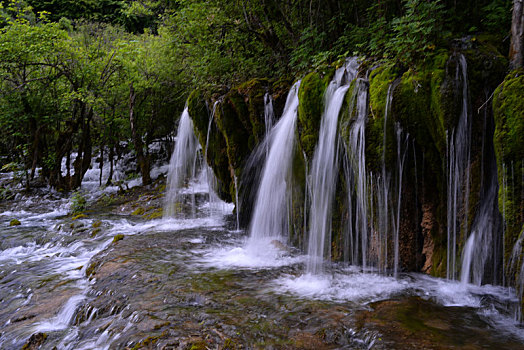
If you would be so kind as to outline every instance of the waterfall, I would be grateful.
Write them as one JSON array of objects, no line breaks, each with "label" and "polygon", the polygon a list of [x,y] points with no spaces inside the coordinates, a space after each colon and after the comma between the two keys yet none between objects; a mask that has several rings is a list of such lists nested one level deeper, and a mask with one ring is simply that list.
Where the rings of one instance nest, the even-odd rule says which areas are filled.
[{"label": "waterfall", "polygon": [[402,186],[403,172],[404,164],[406,156],[408,143],[408,135],[406,135],[404,145],[404,152],[401,151],[402,139],[402,129],[399,123],[396,124],[397,138],[397,154],[398,176],[397,178],[398,182],[397,186],[398,190],[397,201],[397,208],[395,224],[394,247],[394,277],[398,277],[399,255],[399,242],[400,220],[400,213],[402,194]]},{"label": "waterfall", "polygon": [[352,254],[353,258],[352,263],[356,265],[360,263],[365,270],[367,265],[368,239],[368,180],[366,168],[365,153],[365,127],[367,119],[368,109],[367,101],[368,99],[368,90],[367,81],[358,78],[356,89],[356,115],[349,131],[349,138],[348,153],[350,165],[350,172],[346,174],[347,182],[354,185],[350,186],[355,188],[355,201],[354,234],[351,238],[353,250]]},{"label": "waterfall", "polygon": [[[497,198],[498,190],[497,169],[493,143],[493,125],[488,125],[488,114],[485,110],[482,140],[481,179],[481,190],[479,202],[480,206],[478,211],[472,224],[470,236],[468,238],[462,255],[461,272],[460,279],[462,283],[473,283],[477,285],[482,285],[484,277],[489,275],[493,276],[492,284],[501,283],[497,280],[498,272],[499,250],[503,249],[500,245],[497,233],[499,227]],[[490,258],[493,262],[492,270],[487,269]]]},{"label": "waterfall", "polygon": [[[264,109],[265,131],[265,138],[267,138],[273,126],[275,115],[274,117],[273,101],[272,96],[268,93],[267,92],[264,96]],[[270,143],[266,142],[266,157],[269,153],[269,144]]]},{"label": "waterfall", "polygon": [[382,170],[379,189],[382,189],[377,193],[379,206],[378,209],[379,218],[378,218],[380,234],[382,238],[379,244],[379,259],[383,259],[383,264],[378,263],[379,271],[382,264],[383,266],[383,270],[387,271],[388,253],[388,239],[389,217],[389,207],[390,195],[389,193],[390,185],[389,181],[390,177],[386,170],[386,151],[387,145],[386,141],[387,131],[387,123],[389,114],[391,110],[391,106],[393,99],[393,93],[396,86],[395,83],[389,85],[387,93],[385,110],[384,114],[383,135]]},{"label": "waterfall", "polygon": [[208,192],[209,208],[209,215],[212,216],[216,212],[221,212],[224,210],[223,203],[220,199],[216,193],[217,187],[217,180],[214,173],[212,168],[208,165],[207,160],[208,151],[210,135],[214,120],[216,111],[219,101],[215,101],[213,106],[208,125],[205,148],[204,152],[203,173],[205,175],[209,190]]},{"label": "waterfall", "polygon": [[[457,127],[448,136],[448,148],[447,152],[448,164],[447,217],[447,279],[456,279],[457,275],[457,266],[456,262],[457,250],[457,240],[460,235],[460,222],[464,222],[464,228],[468,228],[467,216],[469,203],[470,151],[470,146],[471,126],[468,108],[468,98],[469,92],[468,88],[467,65],[465,57],[461,54],[459,57],[459,63],[456,69],[456,81],[462,82],[462,108]],[[461,220],[458,214],[462,212],[465,213],[464,220]]]},{"label": "waterfall", "polygon": [[[199,145],[193,129],[193,123],[189,115],[187,106],[181,115],[179,123],[175,146],[170,160],[167,181],[163,218],[173,218],[180,210],[180,190],[183,186],[185,181],[189,178],[194,178],[196,174],[196,166],[198,155]],[[191,196],[192,208],[193,217],[195,212],[195,199],[194,192]]]},{"label": "waterfall", "polygon": [[338,172],[339,143],[337,130],[339,113],[350,83],[354,79],[358,66],[356,58],[352,58],[345,65],[337,70],[324,95],[324,109],[319,132],[319,140],[315,150],[310,172],[311,203],[309,231],[307,273],[317,274],[322,272],[324,259],[329,257],[329,240],[331,233],[331,223],[332,207]]},{"label": "waterfall", "polygon": [[288,95],[282,118],[272,129],[257,152],[269,150],[262,171],[261,181],[257,192],[253,214],[249,228],[251,242],[256,242],[262,240],[282,240],[288,235],[289,204],[290,200],[289,193],[290,178],[292,167],[292,160],[295,144],[295,134],[297,115],[299,81],[292,86]]}]

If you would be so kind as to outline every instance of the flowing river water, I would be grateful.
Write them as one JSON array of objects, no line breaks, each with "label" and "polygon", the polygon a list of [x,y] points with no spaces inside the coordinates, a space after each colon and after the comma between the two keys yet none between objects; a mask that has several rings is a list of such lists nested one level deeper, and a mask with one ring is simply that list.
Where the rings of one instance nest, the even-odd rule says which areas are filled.
[{"label": "flowing river water", "polygon": [[[261,240],[255,250],[246,232],[237,230],[232,206],[223,203],[221,210],[210,210],[204,186],[194,182],[191,196],[196,198],[196,215],[189,211],[186,218],[148,220],[145,216],[129,214],[138,205],[160,206],[162,186],[148,190],[136,190],[133,198],[99,200],[81,217],[74,220],[69,214],[69,200],[58,193],[47,191],[0,204],[0,223],[2,234],[0,245],[0,349],[21,349],[31,338],[33,346],[40,344],[42,349],[130,349],[147,348],[170,349],[274,348],[425,349],[523,349],[524,331],[513,321],[517,303],[514,291],[501,287],[474,285],[416,274],[399,274],[398,278],[381,275],[350,265],[329,265],[321,275],[305,274],[306,257],[299,251],[287,247],[284,242]],[[9,226],[13,218],[20,220],[21,226]]]}]

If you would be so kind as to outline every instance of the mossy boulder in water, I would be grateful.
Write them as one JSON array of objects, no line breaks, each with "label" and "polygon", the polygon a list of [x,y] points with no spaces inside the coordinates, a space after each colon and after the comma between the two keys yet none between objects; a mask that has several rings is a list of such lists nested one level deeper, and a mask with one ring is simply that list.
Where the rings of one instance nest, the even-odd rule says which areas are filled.
[{"label": "mossy boulder in water", "polygon": [[10,226],[17,226],[21,225],[21,222],[17,219],[12,219],[10,222]]},{"label": "mossy boulder in water", "polygon": [[[217,192],[220,198],[228,202],[233,201],[229,190],[231,186],[232,181],[229,169],[229,160],[227,152],[227,145],[223,133],[218,129],[217,125],[216,118],[210,123],[210,115],[207,108],[205,94],[200,90],[194,90],[188,98],[188,111],[193,121],[194,129],[202,148],[206,153],[206,160],[208,164],[212,169],[217,179]],[[211,126],[210,130],[207,129]]]},{"label": "mossy boulder in water", "polygon": [[512,250],[519,236],[524,229],[524,207],[523,184],[521,180],[523,178],[524,142],[524,69],[519,69],[508,74],[503,83],[496,89],[493,99],[493,105],[495,124],[494,142],[497,161],[499,191],[498,196],[499,210],[503,213],[506,227],[505,234],[505,261],[510,261]]}]

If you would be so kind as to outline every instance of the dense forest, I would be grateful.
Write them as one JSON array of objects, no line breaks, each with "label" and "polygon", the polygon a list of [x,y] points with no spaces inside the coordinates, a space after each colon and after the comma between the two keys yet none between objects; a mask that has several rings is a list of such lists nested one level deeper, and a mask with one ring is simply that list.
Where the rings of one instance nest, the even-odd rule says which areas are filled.
[{"label": "dense forest", "polygon": [[[255,76],[276,80],[300,74],[352,55],[365,56],[376,62],[395,62],[402,70],[415,69],[426,60],[459,39],[481,37],[490,42],[501,52],[509,53],[512,4],[510,0],[442,1],[407,0],[363,1],[283,1],[263,0],[241,1],[204,0],[114,1],[9,0],[0,2],[0,151],[4,170],[16,170],[19,178],[27,187],[45,184],[67,190],[79,187],[95,151],[106,150],[110,162],[125,146],[135,151],[144,183],[149,183],[150,156],[148,145],[172,132],[189,93],[196,87],[210,91],[224,91]],[[67,175],[63,176],[60,170],[63,158],[67,164]]]}]

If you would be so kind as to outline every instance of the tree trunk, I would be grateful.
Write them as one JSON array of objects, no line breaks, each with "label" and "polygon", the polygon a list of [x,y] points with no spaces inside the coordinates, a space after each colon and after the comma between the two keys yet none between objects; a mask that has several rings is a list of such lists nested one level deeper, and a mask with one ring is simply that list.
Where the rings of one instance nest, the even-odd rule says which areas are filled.
[{"label": "tree trunk", "polygon": [[137,155],[137,159],[140,170],[142,177],[142,184],[147,185],[151,183],[149,164],[147,157],[145,157],[143,150],[143,143],[141,137],[138,132],[136,123],[135,114],[135,108],[136,94],[132,83],[130,84],[129,107],[129,116],[132,135],[134,147]]},{"label": "tree trunk", "polygon": [[89,168],[91,164],[92,152],[92,144],[90,134],[90,125],[91,119],[93,112],[91,107],[88,111],[86,105],[81,109],[84,114],[82,125],[82,139],[81,139],[77,158],[75,159],[74,166],[75,172],[72,185],[73,189],[79,188],[86,172]]},{"label": "tree trunk", "polygon": [[102,141],[102,144],[100,148],[100,155],[99,166],[100,170],[99,179],[99,186],[102,186],[103,171],[104,161],[104,146]]},{"label": "tree trunk", "polygon": [[106,186],[111,186],[112,184],[112,180],[114,168],[114,146],[112,145],[110,146],[109,147],[109,152],[108,159],[110,166],[108,178],[106,184]]},{"label": "tree trunk", "polygon": [[510,69],[515,69],[523,67],[524,61],[523,62],[524,54],[524,17],[523,0],[513,0],[513,10],[511,31],[512,35],[509,55],[510,63]]}]

